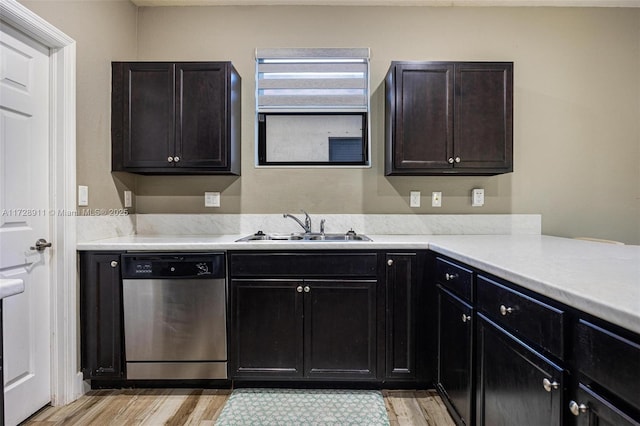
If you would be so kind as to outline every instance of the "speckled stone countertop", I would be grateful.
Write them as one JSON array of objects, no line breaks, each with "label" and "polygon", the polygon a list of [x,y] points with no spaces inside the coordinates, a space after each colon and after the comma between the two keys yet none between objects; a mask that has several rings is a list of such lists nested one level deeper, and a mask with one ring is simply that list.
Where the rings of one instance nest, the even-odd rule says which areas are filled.
[{"label": "speckled stone countertop", "polygon": [[187,251],[264,250],[299,250],[338,249],[403,250],[430,249],[580,310],[640,334],[640,246],[617,245],[540,235],[369,235],[373,242],[305,242],[283,241],[234,242],[245,235],[189,236],[185,235],[157,236],[145,236],[136,235],[79,243],[77,250]]}]

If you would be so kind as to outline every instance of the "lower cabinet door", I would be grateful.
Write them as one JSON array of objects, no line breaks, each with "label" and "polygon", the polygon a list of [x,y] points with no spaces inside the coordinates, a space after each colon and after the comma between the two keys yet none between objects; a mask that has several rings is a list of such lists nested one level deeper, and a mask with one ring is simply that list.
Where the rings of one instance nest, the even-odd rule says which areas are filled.
[{"label": "lower cabinet door", "polygon": [[81,351],[81,368],[85,379],[119,379],[125,377],[124,366],[124,354],[122,308],[122,287],[120,269],[120,252],[81,252],[79,256],[80,264],[80,329]]},{"label": "lower cabinet door", "polygon": [[625,413],[594,391],[580,382],[579,388],[576,394],[576,400],[569,401],[569,409],[572,414],[577,417],[576,426],[640,426],[640,419],[634,419]]},{"label": "lower cabinet door", "polygon": [[346,280],[324,281],[304,280],[304,352],[305,378],[364,380],[376,379],[376,280],[364,280],[350,281]]},{"label": "lower cabinet door", "polygon": [[301,281],[257,280],[232,280],[231,285],[232,293],[231,326],[230,375],[234,378],[285,378],[302,377],[303,371],[302,346],[303,326]]},{"label": "lower cabinet door", "polygon": [[550,426],[562,424],[562,412],[563,402],[562,398],[564,373],[561,368],[526,346],[482,315],[478,313],[477,356],[477,383],[476,424],[491,426],[509,425],[528,426]]},{"label": "lower cabinet door", "polygon": [[469,425],[473,424],[472,413],[473,392],[472,381],[472,353],[473,331],[473,315],[472,308],[464,302],[443,288],[438,287],[438,388],[445,396],[462,423]]}]

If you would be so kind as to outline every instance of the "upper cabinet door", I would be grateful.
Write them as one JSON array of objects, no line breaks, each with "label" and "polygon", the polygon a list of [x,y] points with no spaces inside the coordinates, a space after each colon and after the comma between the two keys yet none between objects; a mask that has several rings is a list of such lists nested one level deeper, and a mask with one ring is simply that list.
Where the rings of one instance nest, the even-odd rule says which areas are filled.
[{"label": "upper cabinet door", "polygon": [[450,168],[447,160],[453,153],[453,104],[454,70],[452,64],[442,64],[408,63],[397,65],[394,75],[387,77],[394,88],[387,96],[395,111],[391,124],[393,129],[390,136],[393,140],[391,169],[398,171],[404,170],[411,174],[421,169],[440,168]]},{"label": "upper cabinet door", "polygon": [[146,174],[240,174],[240,77],[230,62],[192,62],[182,63],[160,62],[113,62],[112,70],[112,170]]},{"label": "upper cabinet door", "polygon": [[178,63],[176,67],[176,144],[175,155],[180,160],[175,164],[180,167],[219,168],[224,168],[228,165],[227,146],[227,94],[226,90],[227,74],[227,68],[224,63]]},{"label": "upper cabinet door", "polygon": [[512,63],[462,62],[393,62],[386,78],[386,175],[437,175],[448,174],[471,175],[489,175],[511,172],[512,168]]},{"label": "upper cabinet door", "polygon": [[119,91],[122,97],[121,110],[122,128],[122,167],[128,168],[169,167],[168,158],[173,156],[174,138],[174,65],[169,63],[119,63],[119,68],[122,78],[122,82],[113,81],[114,85],[118,83],[119,87],[114,89],[114,95]]},{"label": "upper cabinet door", "polygon": [[454,166],[459,168],[494,169],[506,172],[512,171],[512,87],[513,63],[463,63],[456,65],[455,80],[455,133]]}]

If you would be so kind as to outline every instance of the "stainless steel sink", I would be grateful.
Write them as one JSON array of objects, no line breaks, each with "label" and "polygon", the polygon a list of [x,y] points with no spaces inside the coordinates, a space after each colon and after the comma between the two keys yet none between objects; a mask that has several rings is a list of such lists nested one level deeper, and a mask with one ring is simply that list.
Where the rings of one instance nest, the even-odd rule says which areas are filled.
[{"label": "stainless steel sink", "polygon": [[289,234],[275,233],[263,233],[261,230],[254,234],[235,240],[239,242],[278,241],[320,242],[324,241],[331,242],[357,242],[372,241],[370,238],[362,234],[357,234],[351,230],[345,234],[333,233],[293,233]]}]

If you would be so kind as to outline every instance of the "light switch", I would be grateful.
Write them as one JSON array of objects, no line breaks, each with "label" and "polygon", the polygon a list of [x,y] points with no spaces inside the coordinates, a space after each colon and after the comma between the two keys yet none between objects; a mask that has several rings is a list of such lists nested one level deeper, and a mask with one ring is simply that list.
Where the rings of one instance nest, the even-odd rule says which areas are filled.
[{"label": "light switch", "polygon": [[205,192],[205,207],[220,207],[220,192]]},{"label": "light switch", "polygon": [[132,207],[132,192],[127,190],[125,191],[124,192],[124,206],[125,208],[129,208]]},{"label": "light switch", "polygon": [[88,200],[88,186],[79,185],[78,188],[78,206],[87,206],[89,205]]},{"label": "light switch", "polygon": [[420,191],[410,191],[410,207],[420,207],[421,202],[420,198],[421,194]]}]

